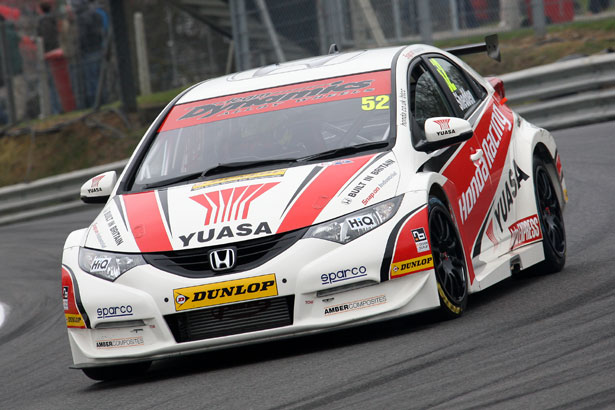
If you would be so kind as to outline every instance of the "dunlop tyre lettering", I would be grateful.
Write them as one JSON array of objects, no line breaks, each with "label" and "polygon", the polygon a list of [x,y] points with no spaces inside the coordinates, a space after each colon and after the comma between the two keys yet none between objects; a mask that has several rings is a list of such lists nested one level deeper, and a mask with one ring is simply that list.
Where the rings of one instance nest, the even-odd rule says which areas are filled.
[{"label": "dunlop tyre lettering", "polygon": [[467,304],[468,293],[467,278],[467,268],[463,248],[460,237],[447,208],[440,200],[434,197],[429,198],[429,230],[433,260],[434,271],[436,278],[440,303],[440,311],[445,318],[456,318],[462,314]]}]

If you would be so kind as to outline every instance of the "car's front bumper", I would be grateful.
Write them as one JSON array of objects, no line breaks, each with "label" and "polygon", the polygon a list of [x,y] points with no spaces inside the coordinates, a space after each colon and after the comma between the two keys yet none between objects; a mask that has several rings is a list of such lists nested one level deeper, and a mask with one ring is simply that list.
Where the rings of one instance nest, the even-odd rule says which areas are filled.
[{"label": "car's front bumper", "polygon": [[[87,317],[87,328],[69,328],[68,332],[74,363],[77,368],[110,365],[157,359],[227,347],[330,330],[421,311],[437,307],[439,302],[433,268],[398,278],[382,281],[381,268],[392,227],[406,217],[410,204],[406,204],[391,221],[345,245],[318,239],[301,239],[283,253],[254,269],[239,273],[207,278],[189,278],[162,271],[150,265],[144,265],[131,269],[112,283],[81,271],[78,264],[78,246],[65,249],[63,257],[64,266],[72,272],[73,281],[78,290],[79,304]],[[192,322],[183,313],[211,312],[208,324],[212,325],[212,318],[220,320],[214,326],[235,315],[258,315],[260,310],[265,311],[282,298],[289,302],[290,323],[278,327],[237,333],[192,341],[189,334],[204,330],[189,326],[203,326]],[[246,299],[227,303],[214,302],[211,306],[186,309],[176,302],[177,295],[187,289],[202,289],[203,285],[227,283],[227,289],[245,279],[263,277],[270,279],[275,276],[275,293],[253,299],[253,309],[240,311],[231,309],[246,303]],[[323,276],[345,270],[348,277],[333,283],[323,283]],[[180,326],[186,341],[177,340]],[[365,287],[351,289],[341,287],[358,284]],[[276,315],[269,315],[261,320],[269,320]],[[255,316],[253,323],[261,319]]]}]

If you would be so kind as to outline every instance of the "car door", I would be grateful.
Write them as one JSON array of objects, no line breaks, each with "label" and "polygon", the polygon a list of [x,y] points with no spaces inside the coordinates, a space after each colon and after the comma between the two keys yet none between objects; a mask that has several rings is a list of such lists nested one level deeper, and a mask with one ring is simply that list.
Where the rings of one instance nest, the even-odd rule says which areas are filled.
[{"label": "car door", "polygon": [[[438,74],[439,83],[456,111],[457,115],[470,121],[475,131],[469,153],[474,159],[473,163],[478,171],[469,182],[460,181],[462,191],[458,205],[462,223],[469,228],[473,240],[471,255],[475,267],[495,259],[507,252],[510,234],[501,223],[502,212],[496,203],[497,197],[509,178],[509,174],[514,167],[514,157],[508,154],[512,129],[512,113],[505,107],[501,105],[499,100],[490,96],[470,75],[444,56],[433,55],[427,57],[431,69]],[[514,207],[507,207],[507,220],[515,220]],[[485,186],[481,188],[480,175],[489,177],[485,179]],[[451,169],[447,171],[450,176],[457,170]]]}]

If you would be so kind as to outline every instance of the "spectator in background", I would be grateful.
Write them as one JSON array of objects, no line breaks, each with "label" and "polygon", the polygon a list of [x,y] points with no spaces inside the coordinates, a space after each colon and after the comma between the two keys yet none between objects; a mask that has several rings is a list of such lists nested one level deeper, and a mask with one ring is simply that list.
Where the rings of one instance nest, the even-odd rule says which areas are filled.
[{"label": "spectator in background", "polygon": [[[37,30],[37,36],[42,37],[45,53],[59,48],[59,40],[58,23],[56,18],[52,11],[52,4],[46,1],[42,1],[39,5],[42,15],[38,21]],[[48,81],[49,84],[52,113],[57,114],[61,112],[61,108],[56,88],[54,84],[53,78],[51,73],[51,69],[47,61],[46,65]]]},{"label": "spectator in background", "polygon": [[[0,100],[3,100],[0,105],[8,106],[7,100],[8,98],[6,83],[12,80],[13,95],[15,106],[15,115],[17,120],[22,119],[25,111],[25,84],[22,73],[22,58],[19,49],[19,44],[21,39],[15,28],[13,23],[5,20],[4,16],[0,13],[0,29],[4,29],[6,49],[0,52]],[[0,117],[3,117],[8,123],[8,117],[7,113],[0,113]],[[7,72],[3,72],[6,65]],[[1,61],[4,57],[7,61]]]},{"label": "spectator in background", "polygon": [[80,4],[75,10],[76,14],[76,19],[79,35],[79,51],[81,59],[84,88],[84,102],[85,108],[93,107],[95,102],[96,95],[104,46],[104,23],[103,16],[97,10],[94,0],[90,0]]}]

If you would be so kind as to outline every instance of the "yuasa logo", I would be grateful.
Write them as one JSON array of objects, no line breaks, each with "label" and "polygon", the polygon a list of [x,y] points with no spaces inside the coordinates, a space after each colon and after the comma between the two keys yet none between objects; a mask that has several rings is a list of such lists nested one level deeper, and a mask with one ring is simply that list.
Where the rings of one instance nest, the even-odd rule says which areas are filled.
[{"label": "yuasa logo", "polygon": [[91,187],[89,188],[98,188],[100,181],[104,178],[105,174],[97,176],[91,179]]},{"label": "yuasa logo", "polygon": [[361,266],[359,267],[354,267],[349,269],[345,269],[339,270],[335,272],[331,272],[327,274],[321,274],[321,280],[323,285],[330,284],[342,281],[359,277],[367,276],[367,270],[365,266]]},{"label": "yuasa logo", "polygon": [[433,120],[440,126],[440,130],[446,130],[450,129],[450,124],[449,126],[450,119],[441,119],[439,120]]},{"label": "yuasa logo", "polygon": [[258,184],[226,189],[218,191],[214,191],[189,197],[194,201],[206,208],[207,212],[204,225],[214,224],[243,219],[247,219],[250,205],[253,201],[278,184],[279,182]]},{"label": "yuasa logo", "polygon": [[100,319],[110,318],[114,317],[131,316],[133,315],[133,307],[130,305],[123,305],[119,306],[114,306],[99,308],[97,310],[97,318]]}]

